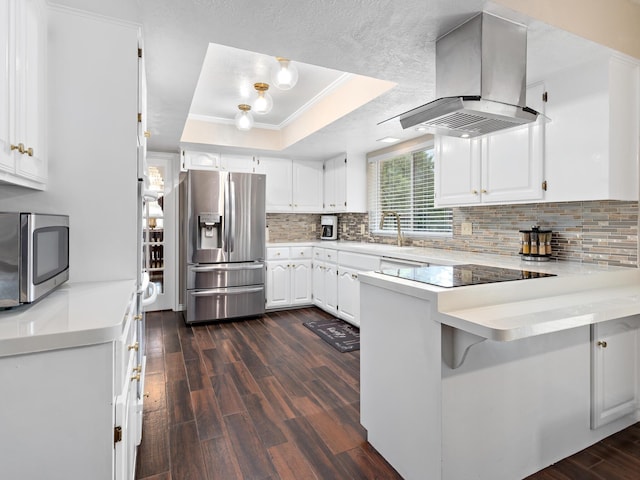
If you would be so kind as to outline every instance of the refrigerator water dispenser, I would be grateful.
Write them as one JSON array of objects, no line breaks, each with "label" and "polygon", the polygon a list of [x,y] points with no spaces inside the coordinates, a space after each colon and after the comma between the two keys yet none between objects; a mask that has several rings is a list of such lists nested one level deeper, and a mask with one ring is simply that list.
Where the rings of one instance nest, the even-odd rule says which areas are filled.
[{"label": "refrigerator water dispenser", "polygon": [[222,217],[220,214],[212,213],[201,213],[198,215],[199,235],[198,234],[199,242],[198,249],[213,249],[220,248],[222,243],[221,235],[222,231]]}]

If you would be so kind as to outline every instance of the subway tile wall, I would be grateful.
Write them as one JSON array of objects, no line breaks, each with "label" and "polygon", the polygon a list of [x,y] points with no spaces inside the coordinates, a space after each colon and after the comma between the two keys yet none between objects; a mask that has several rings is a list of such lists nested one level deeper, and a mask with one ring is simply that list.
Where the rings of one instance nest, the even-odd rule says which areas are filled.
[{"label": "subway tile wall", "polygon": [[[462,207],[453,209],[453,235],[448,237],[405,237],[405,245],[429,247],[506,255],[518,255],[520,244],[519,230],[536,225],[553,231],[552,241],[553,257],[560,260],[624,266],[638,266],[638,202],[606,201],[547,203],[514,205]],[[315,240],[319,238],[320,224],[320,215],[306,214],[267,214],[271,242]],[[370,234],[367,214],[339,213],[339,239],[357,241],[396,244],[396,235],[380,236]],[[461,235],[461,225],[466,222],[472,223],[473,235]]]}]

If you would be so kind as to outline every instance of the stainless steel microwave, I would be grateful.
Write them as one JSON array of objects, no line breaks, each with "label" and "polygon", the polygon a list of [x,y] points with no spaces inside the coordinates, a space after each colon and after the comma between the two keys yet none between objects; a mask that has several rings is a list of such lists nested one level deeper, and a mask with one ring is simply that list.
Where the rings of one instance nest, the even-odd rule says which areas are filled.
[{"label": "stainless steel microwave", "polygon": [[28,213],[0,213],[0,308],[12,307],[26,303],[31,303],[41,298],[69,279],[69,216],[59,215]]}]

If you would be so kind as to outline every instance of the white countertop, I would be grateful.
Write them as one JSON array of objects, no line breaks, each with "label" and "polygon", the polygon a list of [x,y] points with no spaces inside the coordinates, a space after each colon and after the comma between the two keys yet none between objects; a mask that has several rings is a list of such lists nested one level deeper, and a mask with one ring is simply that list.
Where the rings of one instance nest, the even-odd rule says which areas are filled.
[{"label": "white countertop", "polygon": [[398,293],[425,299],[436,304],[436,321],[485,338],[500,341],[509,341],[619,318],[640,313],[640,270],[636,268],[606,266],[563,261],[527,262],[516,256],[507,256],[438,249],[340,241],[318,241],[314,242],[275,243],[268,246],[287,246],[306,245],[442,265],[455,264],[478,264],[548,273],[558,276],[451,288],[444,288],[401,279],[375,272],[359,273],[360,281]]},{"label": "white countertop", "polygon": [[109,342],[119,337],[122,332],[126,315],[135,291],[135,280],[123,280],[121,281],[77,283],[66,283],[36,303],[0,311],[0,357],[21,354]]}]

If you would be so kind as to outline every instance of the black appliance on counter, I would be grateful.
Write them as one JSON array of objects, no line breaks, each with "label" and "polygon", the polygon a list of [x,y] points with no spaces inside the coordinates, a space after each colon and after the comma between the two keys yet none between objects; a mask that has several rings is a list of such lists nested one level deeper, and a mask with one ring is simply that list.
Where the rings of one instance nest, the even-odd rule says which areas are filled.
[{"label": "black appliance on counter", "polygon": [[384,269],[381,273],[399,278],[442,287],[446,288],[475,285],[536,278],[556,276],[555,274],[544,273],[474,264],[464,264],[462,265],[431,265],[426,267],[414,268]]}]

